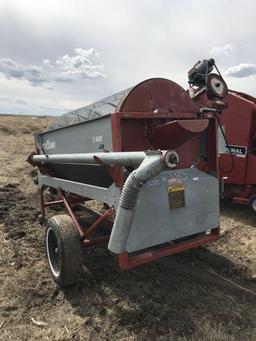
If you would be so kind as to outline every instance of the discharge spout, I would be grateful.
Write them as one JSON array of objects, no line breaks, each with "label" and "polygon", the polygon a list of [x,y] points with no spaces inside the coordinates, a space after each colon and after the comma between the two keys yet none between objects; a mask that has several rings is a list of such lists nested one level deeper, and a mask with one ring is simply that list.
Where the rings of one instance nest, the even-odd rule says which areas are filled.
[{"label": "discharge spout", "polygon": [[115,219],[108,246],[109,250],[117,254],[125,251],[125,248],[132,225],[136,207],[138,195],[144,184],[165,169],[169,168],[174,169],[180,159],[175,151],[165,151],[164,153],[158,152],[148,152],[145,158],[138,168],[133,171],[128,177],[123,187]]}]

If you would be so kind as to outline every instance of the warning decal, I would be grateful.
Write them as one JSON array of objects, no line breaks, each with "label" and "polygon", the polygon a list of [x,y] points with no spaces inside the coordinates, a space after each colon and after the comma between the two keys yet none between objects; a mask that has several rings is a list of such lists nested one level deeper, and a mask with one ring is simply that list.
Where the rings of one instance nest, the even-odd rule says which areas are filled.
[{"label": "warning decal", "polygon": [[185,187],[183,183],[179,180],[178,181],[173,179],[171,179],[169,180],[168,189],[169,205],[170,209],[185,207]]}]

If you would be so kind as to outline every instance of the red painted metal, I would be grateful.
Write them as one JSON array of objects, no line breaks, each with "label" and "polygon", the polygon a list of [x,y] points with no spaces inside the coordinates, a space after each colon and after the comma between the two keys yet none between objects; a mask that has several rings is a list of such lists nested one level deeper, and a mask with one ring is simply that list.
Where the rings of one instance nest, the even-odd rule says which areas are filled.
[{"label": "red painted metal", "polygon": [[[112,114],[112,129],[113,151],[132,151],[153,149],[150,139],[148,135],[147,128],[155,122],[165,123],[161,119],[167,119],[169,123],[172,120],[177,120],[185,118],[197,120],[195,113],[163,113],[165,114],[139,112],[129,113],[119,112]],[[208,158],[208,163],[206,169],[204,170],[218,172],[217,161],[217,128],[216,121],[213,115],[208,113],[201,115],[200,119],[210,122],[205,130],[207,139],[206,144],[206,150]],[[200,148],[200,137],[195,135],[192,139],[175,149],[180,157],[180,161],[177,168],[189,168],[196,159]],[[119,180],[118,185],[123,184],[123,178],[122,169],[120,168]],[[172,138],[168,133],[165,137],[171,144]],[[166,145],[167,149],[171,149],[171,146]],[[154,147],[158,149],[159,147],[155,145]]]},{"label": "red painted metal", "polygon": [[105,212],[105,213],[99,217],[96,221],[90,228],[86,230],[81,238],[82,242],[83,241],[89,236],[105,221],[111,216],[112,216],[114,212],[114,208],[112,207]]},{"label": "red painted metal", "polygon": [[219,228],[217,228],[212,230],[210,234],[205,235],[172,245],[159,248],[154,250],[146,251],[143,253],[130,256],[127,252],[125,252],[119,255],[119,265],[122,270],[125,270],[140,266],[166,256],[173,255],[185,251],[189,249],[194,248],[207,243],[215,241],[219,238]]},{"label": "red painted metal", "polygon": [[245,205],[249,204],[250,200],[250,199],[254,194],[255,196],[255,186],[251,185],[243,185],[227,184],[225,187],[224,192],[224,196],[226,197],[231,198],[234,203]]},{"label": "red painted metal", "polygon": [[83,241],[83,245],[85,245],[87,247],[94,247],[101,246],[103,244],[107,243],[109,240],[109,236],[101,236],[103,237],[99,237],[95,239],[91,239],[89,240],[87,239]]},{"label": "red painted metal", "polygon": [[49,207],[57,205],[61,205],[64,204],[63,200],[55,200],[57,201],[48,202],[44,203],[44,207]]},{"label": "red painted metal", "polygon": [[232,171],[227,171],[232,165],[231,155],[227,152],[224,154],[220,154],[219,160],[220,166],[220,179],[225,176],[225,195],[231,197],[235,203],[248,204],[252,196],[256,194],[256,110],[256,98],[243,93],[241,93],[230,90],[225,100],[228,104],[228,109],[223,111],[222,115],[220,117],[220,121],[225,129],[225,132],[228,143],[232,146],[240,146],[246,148],[246,155],[240,155],[233,153],[234,166]]},{"label": "red painted metal", "polygon": [[244,198],[239,196],[240,197],[233,197],[233,202],[238,204],[247,205],[249,203],[249,199],[248,198]]},{"label": "red painted metal", "polygon": [[98,218],[94,224],[89,228],[86,229],[81,226],[76,217],[70,204],[80,202],[82,198],[75,198],[71,196],[68,200],[68,196],[63,192],[59,190],[59,195],[62,199],[50,202],[45,202],[43,191],[44,190],[40,190],[40,197],[41,213],[44,218],[45,216],[45,208],[54,206],[59,205],[64,205],[68,214],[71,218],[81,238],[81,241],[85,247],[96,247],[101,245],[105,243],[109,240],[109,235],[96,238],[92,239],[86,239],[101,226],[103,222],[109,227],[114,224],[108,220],[114,213],[114,208],[112,207],[108,209],[105,213],[101,215],[84,207],[83,208],[90,213],[98,216]]},{"label": "red painted metal", "polygon": [[37,167],[40,171],[43,174],[47,174],[53,177],[56,177],[56,175],[49,165],[40,163],[34,162],[32,158],[33,156],[39,154],[39,151],[35,152],[34,150],[28,157],[26,160],[29,163],[34,167]]},{"label": "red painted metal", "polygon": [[180,86],[176,83],[167,79],[159,78],[153,78],[140,83],[132,89],[123,101],[122,101],[116,111],[123,112],[136,112],[139,108],[141,112],[150,112],[151,114],[157,111],[174,112],[196,112],[198,108],[197,104],[192,101],[189,96],[187,92]]},{"label": "red painted metal", "polygon": [[[219,117],[220,122],[225,131],[225,134],[229,145],[234,146],[238,146],[246,149],[246,153],[244,156],[234,153],[232,158],[228,150],[224,153],[219,154],[219,174],[220,182],[222,183],[224,177],[224,196],[232,198],[234,202],[242,204],[247,204],[250,202],[250,198],[256,194],[256,116],[256,98],[247,94],[239,92],[230,89],[228,95],[224,98],[224,102],[228,105]],[[207,106],[207,96],[205,91],[196,98],[196,102],[200,105]],[[250,191],[246,190],[248,186],[252,187]]]},{"label": "red painted metal", "polygon": [[[175,149],[190,140],[195,136],[204,131],[208,127],[209,123],[209,119],[193,119],[195,120],[188,119],[184,120],[180,119],[181,120],[174,120],[164,124],[161,124],[152,129],[148,136],[152,146],[162,149],[166,149],[168,148]],[[171,136],[171,138],[167,139],[166,136]]]},{"label": "red painted metal", "polygon": [[[96,220],[102,216],[102,214],[83,205],[81,205],[78,207],[82,210],[83,210],[93,216]],[[112,228],[113,224],[113,220],[112,222],[109,218],[112,216],[109,217],[108,216],[104,222],[104,226],[109,227],[107,228]]]},{"label": "red painted metal", "polygon": [[80,225],[72,209],[67,200],[62,192],[61,191],[61,196],[66,209],[74,224],[77,230],[80,235],[80,236],[82,239],[84,235],[84,231]]},{"label": "red painted metal", "polygon": [[104,164],[104,163],[99,157],[95,156],[94,155],[94,160],[100,165],[101,165],[105,166],[113,180],[113,182],[118,183],[119,183],[119,179],[120,167],[116,166],[111,166]]}]

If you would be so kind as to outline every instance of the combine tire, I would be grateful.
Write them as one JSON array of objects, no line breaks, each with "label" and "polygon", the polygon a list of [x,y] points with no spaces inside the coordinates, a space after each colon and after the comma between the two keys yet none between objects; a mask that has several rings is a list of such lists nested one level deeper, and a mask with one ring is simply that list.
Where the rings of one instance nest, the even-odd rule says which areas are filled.
[{"label": "combine tire", "polygon": [[256,195],[255,195],[251,197],[249,202],[249,206],[251,210],[255,215],[256,213]]},{"label": "combine tire", "polygon": [[57,215],[50,218],[47,224],[45,241],[46,243],[46,253],[49,266],[54,280],[59,287],[65,288],[75,284],[79,281],[82,262],[82,253],[79,235],[71,219],[68,215],[65,214],[61,215]]}]

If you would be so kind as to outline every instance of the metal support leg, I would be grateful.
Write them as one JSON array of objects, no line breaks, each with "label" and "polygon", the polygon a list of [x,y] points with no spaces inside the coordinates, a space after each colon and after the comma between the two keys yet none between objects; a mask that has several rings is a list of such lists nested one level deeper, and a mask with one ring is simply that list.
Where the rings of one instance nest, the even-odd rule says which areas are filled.
[{"label": "metal support leg", "polygon": [[106,211],[103,215],[99,217],[93,225],[86,231],[81,227],[73,211],[66,198],[62,192],[60,192],[60,195],[63,201],[65,207],[73,222],[77,229],[78,233],[79,233],[81,238],[81,242],[87,247],[96,246],[98,246],[108,241],[109,240],[109,236],[104,236],[94,239],[90,240],[86,238],[93,233],[97,228],[113,214],[114,210],[114,208],[112,207]]},{"label": "metal support leg", "polygon": [[60,194],[61,196],[65,207],[72,220],[76,227],[81,238],[83,237],[84,233],[84,232],[80,225],[71,208],[68,202],[65,197],[61,192]]},{"label": "metal support leg", "polygon": [[40,204],[41,218],[44,219],[45,219],[45,203],[44,192],[43,188],[40,188]]},{"label": "metal support leg", "polygon": [[105,221],[111,216],[112,216],[114,209],[115,208],[111,207],[101,216],[97,219],[95,223],[87,230],[81,238],[82,242],[83,241],[98,228],[100,224],[101,224]]}]

